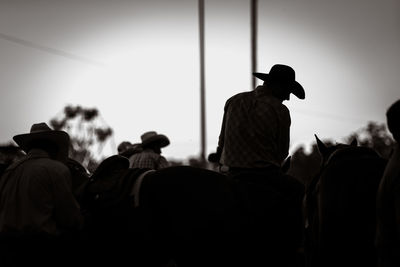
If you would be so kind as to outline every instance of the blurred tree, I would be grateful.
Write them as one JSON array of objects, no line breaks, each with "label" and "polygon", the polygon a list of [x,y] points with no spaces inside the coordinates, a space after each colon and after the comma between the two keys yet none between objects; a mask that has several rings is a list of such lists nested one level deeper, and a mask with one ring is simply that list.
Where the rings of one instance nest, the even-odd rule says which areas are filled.
[{"label": "blurred tree", "polygon": [[[373,149],[384,158],[388,158],[390,155],[394,142],[394,141],[387,129],[385,125],[374,122],[369,122],[366,126],[351,134],[345,138],[343,143],[349,144],[355,137],[358,142],[358,146],[368,147]],[[321,158],[316,143],[313,143],[309,153],[306,152],[304,146],[301,146],[292,153],[291,167],[288,173],[297,178],[304,183],[307,184],[313,176],[317,175],[317,173],[320,167]],[[335,143],[330,140],[322,140],[326,145],[330,146]]]},{"label": "blurred tree", "polygon": [[73,106],[69,105],[64,108],[63,113],[60,118],[55,118],[51,119],[50,124],[54,130],[65,130],[70,136],[70,158],[78,161],[92,173],[94,170],[103,159],[102,151],[105,144],[110,137],[112,137],[113,132],[111,128],[106,125],[100,115],[98,110],[95,108],[83,108],[80,106]]},{"label": "blurred tree", "polygon": [[378,153],[384,158],[389,158],[392,148],[395,142],[391,135],[388,131],[386,126],[384,123],[380,124],[375,122],[369,122],[366,127],[364,127],[349,136],[346,140],[352,140],[353,138],[357,138],[359,146],[369,147],[373,149]]},{"label": "blurred tree", "polygon": [[[313,143],[309,152],[306,151],[304,146],[301,146],[291,154],[291,164],[289,169],[288,174],[293,176],[299,180],[306,185],[311,179],[313,177],[318,173],[320,166],[321,162],[321,158],[318,149],[317,144]],[[334,145],[332,144],[334,143],[330,140],[321,140],[328,146]]]}]

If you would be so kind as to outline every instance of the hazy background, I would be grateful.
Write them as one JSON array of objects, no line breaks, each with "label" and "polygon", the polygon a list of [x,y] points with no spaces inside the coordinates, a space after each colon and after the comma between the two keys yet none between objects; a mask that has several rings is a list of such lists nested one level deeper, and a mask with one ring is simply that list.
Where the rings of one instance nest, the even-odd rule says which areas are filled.
[{"label": "hazy background", "polygon": [[[197,1],[161,0],[126,1],[84,0],[0,0],[0,144],[11,140],[13,135],[28,132],[31,124],[56,118],[67,104],[95,107],[100,111],[104,123],[114,129],[114,136],[104,149],[105,154],[116,153],[116,145],[123,141],[139,142],[141,133],[151,130],[167,135],[172,143],[162,151],[167,158],[183,159],[200,154],[199,43]],[[301,144],[307,145],[314,141],[314,134],[337,141],[366,125],[368,121],[385,122],[386,108],[400,97],[400,2],[396,0],[258,0],[258,71],[267,73],[274,63],[291,65],[296,70],[296,77],[306,90],[306,100],[300,100],[292,95],[290,102],[284,102],[291,111],[292,120],[291,137],[291,151]],[[250,53],[250,1],[211,0],[205,2],[205,34],[207,153],[213,152],[216,148],[225,100],[235,93],[251,90]]]}]

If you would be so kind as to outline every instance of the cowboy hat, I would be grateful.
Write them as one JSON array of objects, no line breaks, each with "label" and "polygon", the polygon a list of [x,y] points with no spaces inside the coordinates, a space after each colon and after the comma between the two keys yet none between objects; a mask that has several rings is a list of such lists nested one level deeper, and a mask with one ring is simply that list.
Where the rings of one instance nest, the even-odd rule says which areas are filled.
[{"label": "cowboy hat", "polygon": [[160,148],[168,146],[170,143],[169,139],[164,135],[162,134],[158,134],[157,132],[153,131],[148,131],[141,135],[142,145],[143,148],[151,143],[153,143],[158,142]]},{"label": "cowboy hat", "polygon": [[109,173],[120,170],[128,169],[129,167],[129,161],[126,157],[119,155],[112,155],[101,162],[99,165],[95,170],[91,176],[91,180],[96,180],[100,178],[105,173]]},{"label": "cowboy hat", "polygon": [[269,73],[262,73],[254,72],[253,75],[258,78],[264,81],[282,82],[283,83],[288,84],[288,90],[300,99],[304,99],[305,97],[305,92],[302,86],[295,79],[295,72],[290,66],[279,64],[275,64],[277,65],[273,65]]},{"label": "cowboy hat", "polygon": [[47,141],[52,143],[58,147],[58,155],[63,158],[68,156],[69,143],[70,139],[68,133],[64,131],[56,130],[52,130],[45,122],[37,123],[32,125],[29,133],[16,135],[12,139],[17,143],[20,148],[26,152],[31,148],[32,144],[38,141]]}]

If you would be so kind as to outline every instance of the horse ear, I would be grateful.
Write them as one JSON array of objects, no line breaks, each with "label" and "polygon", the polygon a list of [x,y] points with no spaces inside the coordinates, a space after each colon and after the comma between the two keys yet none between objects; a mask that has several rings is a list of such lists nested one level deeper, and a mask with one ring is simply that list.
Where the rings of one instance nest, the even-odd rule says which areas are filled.
[{"label": "horse ear", "polygon": [[357,139],[355,136],[354,139],[351,141],[350,146],[352,146],[357,147],[358,143]]},{"label": "horse ear", "polygon": [[287,173],[289,171],[291,164],[291,156],[289,156],[289,157],[285,159],[284,163],[282,165],[281,169],[283,173]]},{"label": "horse ear", "polygon": [[316,139],[317,147],[321,155],[326,155],[328,153],[328,149],[326,145],[320,140],[316,134],[314,134],[314,135]]}]

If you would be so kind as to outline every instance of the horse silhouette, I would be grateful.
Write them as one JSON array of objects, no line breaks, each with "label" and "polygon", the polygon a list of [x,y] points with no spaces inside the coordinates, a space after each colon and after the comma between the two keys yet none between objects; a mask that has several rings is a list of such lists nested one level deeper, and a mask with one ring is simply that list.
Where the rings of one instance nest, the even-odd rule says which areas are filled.
[{"label": "horse silhouette", "polygon": [[[112,164],[104,168],[86,185],[82,205],[87,217],[85,230],[89,241],[89,247],[98,252],[99,262],[111,261],[116,258],[133,261],[138,266],[164,266],[169,262],[173,262],[180,266],[248,266],[260,263],[273,263],[277,266],[288,266],[295,262],[296,250],[300,245],[302,232],[301,201],[304,192],[301,184],[293,178],[278,171],[268,177],[251,173],[233,178],[211,170],[188,166],[174,166],[155,171],[144,169],[132,169],[123,164],[118,167]],[[111,197],[113,191],[118,192],[119,199]]]},{"label": "horse silhouette", "polygon": [[336,266],[340,265],[351,266],[376,266],[376,251],[374,245],[376,222],[375,217],[376,213],[376,192],[387,161],[382,158],[372,149],[364,147],[358,147],[355,140],[349,145],[343,144],[327,147],[316,135],[317,146],[321,156],[321,168],[318,174],[314,177],[306,190],[306,194],[304,199],[306,226],[306,244],[307,266]]}]

